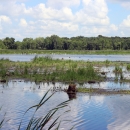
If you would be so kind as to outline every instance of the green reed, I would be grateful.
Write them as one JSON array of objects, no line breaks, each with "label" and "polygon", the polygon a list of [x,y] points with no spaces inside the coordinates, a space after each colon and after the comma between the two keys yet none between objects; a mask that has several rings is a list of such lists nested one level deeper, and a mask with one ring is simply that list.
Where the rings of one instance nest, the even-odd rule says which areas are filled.
[{"label": "green reed", "polygon": [[[34,113],[33,113],[31,118],[28,123],[27,126],[23,126],[26,127],[23,129],[28,130],[40,130],[45,129],[46,125],[49,124],[47,129],[49,130],[54,129],[58,130],[60,128],[61,122],[64,122],[65,120],[63,120],[61,119],[62,115],[66,114],[71,111],[70,110],[68,106],[69,100],[63,102],[59,104],[55,107],[50,109],[46,115],[44,116],[36,117],[37,111],[46,105],[46,101],[47,102],[51,99],[54,94],[55,93],[49,94],[50,90],[48,90],[44,95],[42,99],[40,100],[38,104],[32,106],[26,110],[22,118],[21,119],[20,124],[19,122],[18,130],[20,130],[23,123],[23,119],[24,117],[28,112],[29,111],[33,109],[34,109]],[[0,130],[5,124],[6,126],[6,123],[10,120],[6,120],[5,116],[5,114],[3,118],[0,122]],[[62,110],[63,111],[59,116],[58,112]],[[69,122],[69,120],[67,121],[66,119],[66,123],[67,122]],[[65,107],[66,109],[66,110],[64,109]],[[72,130],[72,128],[69,129]],[[0,109],[1,111],[1,107]]]},{"label": "green reed", "polygon": [[126,68],[128,69],[126,70],[130,70],[130,64],[128,64]]}]

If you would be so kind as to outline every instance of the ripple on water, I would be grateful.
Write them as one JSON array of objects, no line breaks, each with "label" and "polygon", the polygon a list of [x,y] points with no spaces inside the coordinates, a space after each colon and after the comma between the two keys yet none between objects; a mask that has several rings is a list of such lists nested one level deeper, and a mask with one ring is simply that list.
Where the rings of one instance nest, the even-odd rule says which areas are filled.
[{"label": "ripple on water", "polygon": [[[98,130],[96,129],[103,130],[107,129],[114,130],[119,129],[128,130],[130,127],[130,110],[129,112],[130,104],[130,96],[128,95],[112,95],[108,96],[102,95],[97,95],[85,94],[77,93],[77,98],[70,101],[69,105],[71,110],[69,113],[62,116],[62,119],[67,119],[72,120],[68,122],[70,123],[62,123],[62,125],[61,129],[65,129],[66,130],[72,127],[73,126],[75,126],[74,130],[87,130],[85,129],[94,130]],[[27,83],[21,82],[17,84],[16,82],[15,87],[12,87],[12,83],[10,82],[6,88],[6,86],[1,89],[5,92],[2,94],[0,94],[0,106],[4,105],[3,106],[2,110],[0,113],[0,120],[4,114],[3,113],[7,112],[6,118],[11,120],[4,126],[2,130],[11,129],[16,130],[18,127],[19,123],[21,120],[24,113],[29,107],[38,103],[48,88],[49,84],[42,84],[40,89],[38,89],[38,85],[36,85],[33,83]],[[58,104],[64,101],[68,100],[68,96],[66,93],[62,92],[57,92],[51,99],[51,100],[44,105],[38,112],[36,115],[38,117],[46,114],[48,110],[54,107]],[[31,116],[34,111],[32,110],[27,113],[27,114],[23,119],[22,129],[24,129],[28,122]],[[36,88],[35,90],[30,89],[30,85]],[[62,113],[64,111],[59,111],[56,116]],[[55,86],[57,87],[58,85],[56,82]],[[52,87],[53,85],[49,86]]]}]

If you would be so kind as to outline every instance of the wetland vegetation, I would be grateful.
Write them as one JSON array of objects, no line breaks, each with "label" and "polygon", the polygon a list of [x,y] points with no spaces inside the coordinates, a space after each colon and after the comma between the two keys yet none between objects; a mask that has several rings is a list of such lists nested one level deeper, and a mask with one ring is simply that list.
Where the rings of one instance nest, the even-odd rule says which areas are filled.
[{"label": "wetland vegetation", "polygon": [[57,59],[55,60],[50,57],[36,57],[30,62],[13,62],[6,59],[7,60],[1,59],[0,62],[0,74],[1,78],[10,78],[8,77],[15,78],[24,78],[32,80],[37,82],[38,81],[50,81],[54,82],[58,81],[69,82],[85,82],[89,80],[94,80],[99,81],[104,79],[94,70],[93,63],[87,62],[80,62],[69,60],[59,60]]},{"label": "wetland vegetation", "polygon": [[129,64],[124,62],[112,62],[107,60],[103,62],[93,61],[94,62],[86,61],[80,61],[66,60],[62,59],[62,60],[57,59],[53,59],[49,56],[42,57],[38,57],[36,56],[32,61],[28,62],[18,62],[11,61],[7,59],[1,59],[0,62],[0,77],[1,81],[10,79],[11,78],[22,78],[37,82],[69,82],[67,83],[75,82],[79,83],[82,82],[82,83],[90,81],[99,82],[108,80],[107,79],[106,74],[107,73],[101,70],[99,72],[99,68],[106,66],[106,67],[111,66],[115,67],[113,70],[113,74],[114,72],[116,76],[115,79],[116,81],[119,80],[122,82],[130,81],[129,80],[129,79],[124,78],[122,68],[124,67],[123,66],[127,68],[127,71],[129,71]]}]

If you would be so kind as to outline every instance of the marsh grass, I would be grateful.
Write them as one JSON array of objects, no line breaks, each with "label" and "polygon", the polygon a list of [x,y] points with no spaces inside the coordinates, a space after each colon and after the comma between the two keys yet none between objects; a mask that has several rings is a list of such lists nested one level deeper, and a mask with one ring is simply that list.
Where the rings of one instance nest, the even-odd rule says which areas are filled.
[{"label": "marsh grass", "polygon": [[122,73],[122,68],[120,66],[116,65],[114,71],[116,73]]},{"label": "marsh grass", "polygon": [[79,87],[78,89],[77,87],[77,91],[83,93],[90,93],[94,92],[94,91],[92,87],[88,88]]},{"label": "marsh grass", "polygon": [[111,62],[109,60],[105,60],[107,61],[104,61],[106,66],[109,66]]},{"label": "marsh grass", "polygon": [[128,69],[126,70],[130,70],[130,64],[128,64],[126,68]]},{"label": "marsh grass", "polygon": [[0,71],[0,76],[3,78],[7,77],[6,76],[7,69],[3,66],[1,66]]},{"label": "marsh grass", "polygon": [[[0,72],[1,70],[0,77],[2,78],[6,78],[10,77],[17,78],[26,78],[32,81],[38,81],[36,82],[45,81],[70,81],[85,82],[89,80],[95,80],[99,81],[104,79],[105,77],[104,78],[100,76],[99,72],[95,69],[94,70],[94,66],[104,66],[105,62],[92,62],[88,61],[86,62],[82,61],[78,62],[80,61],[65,60],[53,59],[52,58],[47,56],[45,57],[38,57],[36,56],[32,61],[28,62],[13,62],[8,60],[4,60],[0,61]],[[117,62],[115,68],[114,72],[117,73],[121,73],[121,69],[118,68],[120,68],[118,63]],[[5,74],[9,71],[10,72],[10,76],[8,76]]]}]

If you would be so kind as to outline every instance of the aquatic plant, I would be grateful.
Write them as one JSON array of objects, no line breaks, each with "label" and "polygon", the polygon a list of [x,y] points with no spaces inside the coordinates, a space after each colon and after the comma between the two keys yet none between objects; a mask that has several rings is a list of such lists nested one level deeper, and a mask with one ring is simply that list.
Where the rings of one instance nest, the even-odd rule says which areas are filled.
[{"label": "aquatic plant", "polygon": [[10,68],[14,71],[10,73],[10,77],[12,76],[18,78],[26,78],[37,82],[40,81],[45,81],[43,80],[52,81],[85,81],[93,79],[96,80],[100,80],[101,77],[97,74],[99,73],[94,70],[93,65],[95,63],[86,62],[80,61],[82,62],[67,60],[63,60],[53,59],[50,57],[36,57],[30,62],[13,62],[9,61],[5,62],[1,62],[0,67],[0,71],[2,71],[0,75],[2,77],[1,75],[5,76],[8,78],[6,75],[6,72],[11,69]]},{"label": "aquatic plant", "polygon": [[6,73],[8,70],[7,71],[6,67],[1,64],[0,67],[0,77],[5,78],[6,77]]},{"label": "aquatic plant", "polygon": [[28,68],[27,64],[24,68],[24,74],[27,75],[28,73]]},{"label": "aquatic plant", "polygon": [[130,64],[128,64],[126,68],[128,69],[126,70],[130,70]]},{"label": "aquatic plant", "polygon": [[90,93],[94,91],[92,87],[88,88],[82,87],[78,87],[77,90],[78,92],[85,93]]},{"label": "aquatic plant", "polygon": [[[49,130],[54,129],[58,130],[59,129],[62,122],[67,121],[71,121],[69,120],[61,120],[62,115],[65,114],[70,111],[69,106],[68,108],[68,104],[70,100],[65,101],[59,104],[55,107],[49,110],[47,114],[44,116],[38,117],[34,116],[36,115],[38,110],[45,105],[54,94],[55,93],[49,94],[50,90],[49,90],[44,94],[43,98],[39,101],[39,103],[33,106],[32,106],[26,110],[22,118],[18,127],[18,130],[20,130],[22,125],[24,116],[31,110],[34,109],[34,112],[27,125],[28,126],[23,126],[25,127],[24,130],[41,130],[45,128]],[[3,118],[0,122],[0,130],[5,124],[6,126],[7,121],[5,119],[5,114]],[[59,110],[63,110],[62,114],[58,115],[57,114]],[[46,126],[49,122],[49,124],[46,128]],[[65,107],[66,109],[66,110],[64,109]]]},{"label": "aquatic plant", "polygon": [[110,61],[108,60],[105,61],[106,66],[108,66],[110,63]]},{"label": "aquatic plant", "polygon": [[120,66],[116,65],[114,71],[116,73],[122,73],[122,68]]}]

